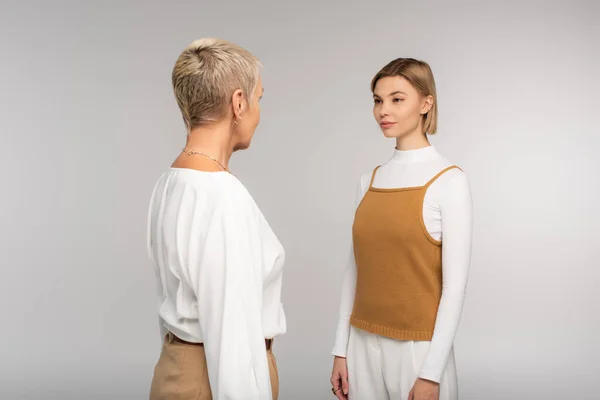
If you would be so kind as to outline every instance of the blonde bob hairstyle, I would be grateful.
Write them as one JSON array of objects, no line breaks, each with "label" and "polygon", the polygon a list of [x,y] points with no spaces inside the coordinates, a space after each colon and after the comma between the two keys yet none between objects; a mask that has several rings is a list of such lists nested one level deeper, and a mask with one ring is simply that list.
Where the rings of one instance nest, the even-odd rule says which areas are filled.
[{"label": "blonde bob hairstyle", "polygon": [[433,96],[433,106],[427,113],[422,116],[424,132],[428,134],[435,134],[437,131],[437,123],[438,115],[436,87],[434,77],[431,68],[426,62],[410,58],[399,58],[392,61],[382,68],[373,78],[371,84],[371,91],[374,92],[377,82],[384,77],[390,77],[399,76],[404,78],[424,97],[429,96]]}]

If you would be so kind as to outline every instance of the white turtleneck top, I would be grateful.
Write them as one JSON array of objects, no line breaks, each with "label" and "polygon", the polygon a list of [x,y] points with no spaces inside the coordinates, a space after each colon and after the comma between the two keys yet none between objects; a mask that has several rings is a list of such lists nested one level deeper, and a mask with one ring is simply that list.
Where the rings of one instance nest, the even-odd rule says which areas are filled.
[{"label": "white turtleneck top", "polygon": [[[465,172],[455,168],[448,171],[433,182],[426,192],[423,207],[423,217],[427,231],[434,239],[442,241],[442,268],[443,278],[442,293],[433,334],[428,353],[419,371],[419,377],[439,383],[451,351],[459,322],[464,300],[470,262],[472,234],[472,204],[469,183]],[[439,172],[452,164],[436,151],[433,145],[419,149],[402,151],[396,150],[391,158],[378,169],[372,187],[381,188],[396,188],[422,186]],[[343,276],[339,319],[335,343],[332,354],[342,357],[346,356],[350,327],[349,323],[354,301],[356,281],[356,265],[352,248],[349,262]],[[356,208],[368,189],[372,174],[371,170],[360,178],[356,200]]]}]

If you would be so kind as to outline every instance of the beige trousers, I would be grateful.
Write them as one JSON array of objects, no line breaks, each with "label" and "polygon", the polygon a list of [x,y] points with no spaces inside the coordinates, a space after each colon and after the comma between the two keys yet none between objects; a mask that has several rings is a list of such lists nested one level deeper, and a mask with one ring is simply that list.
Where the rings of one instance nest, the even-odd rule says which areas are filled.
[{"label": "beige trousers", "polygon": [[[175,342],[167,335],[157,364],[154,371],[149,400],[212,400],[204,347],[196,345]],[[276,360],[271,349],[267,350],[271,384],[273,396],[273,400],[278,400],[279,382]]]}]

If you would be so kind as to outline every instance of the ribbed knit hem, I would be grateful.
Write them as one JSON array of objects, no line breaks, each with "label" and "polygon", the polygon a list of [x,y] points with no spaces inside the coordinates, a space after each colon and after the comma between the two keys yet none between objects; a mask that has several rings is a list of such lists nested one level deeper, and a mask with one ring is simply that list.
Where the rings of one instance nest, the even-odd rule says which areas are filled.
[{"label": "ribbed knit hem", "polygon": [[411,330],[399,329],[378,325],[351,317],[350,324],[356,328],[375,334],[398,340],[428,341],[431,341],[433,334],[433,330]]}]

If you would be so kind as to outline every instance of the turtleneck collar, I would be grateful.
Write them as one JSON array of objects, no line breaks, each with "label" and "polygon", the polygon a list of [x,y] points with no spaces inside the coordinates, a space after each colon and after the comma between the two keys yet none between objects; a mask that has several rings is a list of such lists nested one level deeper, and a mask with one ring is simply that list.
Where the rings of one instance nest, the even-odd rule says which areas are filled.
[{"label": "turtleneck collar", "polygon": [[395,162],[404,163],[415,163],[428,161],[439,157],[439,154],[433,146],[430,145],[425,147],[417,149],[411,150],[395,150],[391,161]]}]

